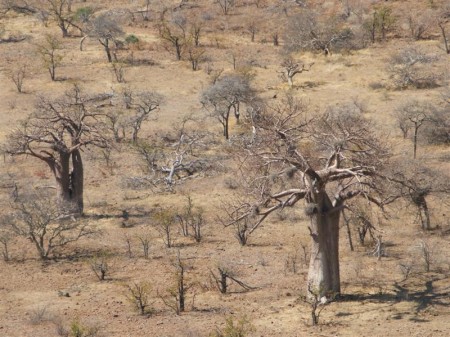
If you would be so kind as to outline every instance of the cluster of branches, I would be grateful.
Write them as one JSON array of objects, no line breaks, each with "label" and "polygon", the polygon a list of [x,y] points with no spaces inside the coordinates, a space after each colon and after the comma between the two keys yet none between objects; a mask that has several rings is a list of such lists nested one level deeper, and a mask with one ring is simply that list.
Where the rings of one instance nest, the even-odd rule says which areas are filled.
[{"label": "cluster of branches", "polygon": [[[191,117],[187,117],[181,121],[180,125],[177,125],[172,132],[163,137],[159,136],[154,137],[149,141],[140,141],[135,144],[135,148],[142,161],[146,175],[145,180],[150,187],[161,187],[170,189],[188,179],[190,179],[200,174],[204,174],[213,170],[213,163],[203,154],[209,147],[213,140],[209,132],[203,132],[194,127],[199,121]],[[126,185],[133,187],[135,178],[126,178]]]},{"label": "cluster of branches", "polygon": [[84,220],[74,218],[73,216],[68,216],[68,211],[63,208],[59,207],[52,202],[50,198],[40,191],[39,194],[35,192],[27,195],[27,194],[22,195],[11,204],[12,213],[2,218],[0,231],[4,232],[8,232],[13,236],[18,236],[28,239],[35,247],[38,254],[41,259],[47,259],[58,249],[78,240],[83,237],[94,235],[98,232],[90,223]]}]

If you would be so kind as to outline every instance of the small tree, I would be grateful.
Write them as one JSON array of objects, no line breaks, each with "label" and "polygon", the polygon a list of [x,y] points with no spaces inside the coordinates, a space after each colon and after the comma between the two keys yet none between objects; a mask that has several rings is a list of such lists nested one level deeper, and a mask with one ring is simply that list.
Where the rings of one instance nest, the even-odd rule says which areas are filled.
[{"label": "small tree", "polygon": [[283,71],[281,73],[282,79],[287,81],[290,88],[294,87],[293,86],[293,78],[298,74],[300,74],[306,71],[309,71],[314,63],[310,64],[308,68],[305,67],[305,64],[299,63],[290,57],[286,59],[285,59],[281,65],[283,67]]},{"label": "small tree", "polygon": [[161,209],[156,213],[154,217],[156,224],[157,229],[167,248],[171,248],[173,245],[173,229],[175,221],[175,215],[173,211],[168,209]]},{"label": "small tree", "polygon": [[110,267],[108,263],[108,257],[106,253],[102,253],[97,255],[92,259],[92,260],[90,264],[92,270],[100,281],[104,281],[106,277],[110,270]]},{"label": "small tree", "polygon": [[221,10],[224,15],[228,15],[230,12],[235,6],[236,5],[235,0],[215,0],[215,3],[219,6]]},{"label": "small tree", "polygon": [[196,242],[200,242],[202,238],[202,229],[205,223],[203,214],[203,210],[194,206],[192,199],[189,194],[187,197],[187,204],[184,208],[182,212],[177,217],[180,223],[181,228],[184,236],[189,236],[189,229],[192,230],[191,234],[193,238],[194,238]]},{"label": "small tree", "polygon": [[449,19],[450,17],[450,5],[445,5],[438,14],[437,23],[438,26],[441,32],[442,37],[444,46],[444,49],[447,54],[450,54],[450,46],[449,37],[447,31],[448,25],[450,21]]},{"label": "small tree", "polygon": [[167,289],[167,295],[161,294],[160,293],[160,297],[164,304],[171,309],[178,315],[179,315],[186,310],[186,297],[189,290],[192,286],[192,284],[187,284],[186,277],[186,272],[189,268],[185,261],[181,259],[179,249],[175,258],[172,264],[175,269],[174,274],[175,278],[175,282],[174,286]]},{"label": "small tree", "polygon": [[0,221],[1,221],[0,234],[0,244],[2,247],[2,256],[4,261],[6,262],[10,261],[11,256],[10,258],[9,247],[11,242],[13,241],[14,235],[10,228],[6,228],[9,226],[8,222],[12,221],[8,218],[2,218]]},{"label": "small tree", "polygon": [[176,60],[181,60],[184,51],[186,47],[189,43],[190,38],[188,30],[188,22],[186,17],[180,14],[175,14],[177,15],[173,15],[171,19],[167,21],[163,16],[159,25],[159,34],[162,40],[166,42],[175,52]]},{"label": "small tree", "polygon": [[63,45],[61,40],[55,36],[50,35],[46,35],[45,39],[42,43],[37,45],[37,53],[39,54],[44,65],[46,67],[50,74],[52,81],[56,81],[56,70],[61,64],[63,57],[60,50],[63,50]]},{"label": "small tree", "polygon": [[23,199],[13,205],[14,209],[14,216],[10,224],[12,230],[16,235],[24,237],[28,239],[34,244],[41,259],[47,259],[52,252],[57,248],[62,247],[83,237],[97,233],[87,221],[77,220],[66,216],[67,213],[42,195],[31,195]]},{"label": "small tree", "polygon": [[[107,13],[98,16],[90,22],[87,29],[87,33],[89,37],[96,38],[103,47],[107,56],[108,62],[113,62],[113,57],[111,48],[111,44],[117,45],[118,38],[124,35],[124,33],[121,27],[116,20],[114,20]],[[114,60],[117,61],[116,57]]]},{"label": "small tree", "polygon": [[251,87],[248,79],[242,76],[234,75],[228,75],[219,79],[201,94],[201,102],[205,108],[209,111],[210,115],[219,121],[223,128],[223,134],[226,139],[229,139],[229,122],[230,114],[233,113],[239,123],[240,113],[240,105],[243,103],[249,103],[255,97],[255,93]]},{"label": "small tree", "polygon": [[424,124],[432,122],[432,116],[436,110],[434,106],[426,102],[410,101],[402,106],[397,110],[396,115],[397,122],[399,127],[402,131],[404,138],[406,138],[410,129],[414,130],[413,131],[413,158],[416,159],[417,155],[417,151],[419,131]]},{"label": "small tree", "polygon": [[24,81],[27,77],[29,73],[28,74],[28,69],[26,64],[18,64],[20,65],[14,67],[9,73],[9,76],[16,88],[19,93],[23,93],[23,89]]},{"label": "small tree", "polygon": [[204,58],[205,50],[201,48],[197,47],[190,47],[188,50],[188,58],[191,64],[191,67],[193,71],[197,71],[199,68],[199,64]]},{"label": "small tree", "polygon": [[432,229],[431,222],[429,202],[429,197],[433,195],[443,197],[450,194],[450,183],[447,176],[435,170],[431,169],[428,165],[417,160],[411,161],[402,160],[393,162],[391,171],[388,175],[389,180],[395,183],[396,190],[392,194],[402,197],[415,207],[417,217],[423,230],[428,230]]},{"label": "small tree", "polygon": [[61,30],[63,37],[69,37],[69,28],[74,27],[80,30],[82,29],[75,24],[75,18],[71,10],[71,4],[73,0],[45,0],[44,2],[48,6],[45,8]]},{"label": "small tree", "polygon": [[215,282],[219,291],[223,294],[227,293],[229,284],[228,285],[228,280],[230,280],[234,282],[244,289],[246,291],[248,291],[255,288],[252,287],[237,279],[237,278],[234,271],[229,266],[221,265],[220,265],[216,268],[219,274],[217,277],[211,270],[211,274],[214,279]]},{"label": "small tree", "polygon": [[163,96],[153,91],[143,91],[135,94],[129,93],[127,105],[135,111],[135,114],[128,119],[128,124],[132,130],[132,140],[135,145],[138,140],[138,135],[143,123],[151,119],[151,118],[156,119],[155,113],[163,102]]},{"label": "small tree", "polygon": [[141,315],[152,314],[152,311],[150,302],[150,298],[152,287],[148,282],[140,282],[138,283],[134,283],[131,285],[126,285],[127,293],[127,297],[131,304],[138,310]]}]

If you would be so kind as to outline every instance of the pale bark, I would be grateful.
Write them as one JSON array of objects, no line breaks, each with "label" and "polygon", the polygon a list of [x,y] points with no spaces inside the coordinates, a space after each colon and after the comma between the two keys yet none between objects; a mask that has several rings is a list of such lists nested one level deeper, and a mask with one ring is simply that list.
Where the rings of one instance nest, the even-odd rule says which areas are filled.
[{"label": "pale bark", "polygon": [[333,207],[329,198],[325,192],[320,192],[318,198],[317,209],[311,217],[311,228],[310,226],[312,240],[311,245],[311,255],[307,283],[308,289],[319,293],[320,297],[326,296],[329,299],[340,293],[339,253],[339,227],[340,211],[330,212]]}]

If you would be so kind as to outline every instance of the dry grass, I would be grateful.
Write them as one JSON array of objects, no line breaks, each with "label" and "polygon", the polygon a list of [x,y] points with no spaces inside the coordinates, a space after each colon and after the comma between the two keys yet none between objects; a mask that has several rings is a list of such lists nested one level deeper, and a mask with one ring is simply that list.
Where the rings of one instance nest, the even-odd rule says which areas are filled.
[{"label": "dry grass", "polygon": [[[448,290],[450,285],[448,205],[434,199],[432,207],[433,220],[442,227],[427,234],[421,232],[410,209],[399,206],[381,226],[388,254],[379,261],[368,253],[372,248],[356,245],[357,232],[353,232],[356,250],[350,253],[344,229],[341,233],[341,270],[344,296],[342,301],[330,304],[322,313],[318,329],[309,326],[309,308],[297,298],[304,292],[307,268],[302,260],[300,248],[296,273],[286,270],[286,262],[299,248],[297,243],[308,241],[308,221],[301,216],[274,216],[251,236],[247,246],[241,247],[234,237],[232,228],[223,228],[216,220],[219,202],[233,192],[226,177],[235,177],[229,161],[216,175],[188,181],[175,192],[153,193],[149,190],[134,191],[120,188],[123,176],[142,174],[136,155],[122,146],[123,151],[112,153],[112,169],[106,168],[99,152],[85,152],[86,174],[86,214],[103,232],[102,237],[84,240],[66,248],[56,260],[44,264],[37,260],[29,241],[19,240],[11,247],[12,263],[0,262],[0,335],[11,337],[56,335],[53,320],[43,319],[42,309],[68,328],[74,320],[91,322],[107,336],[206,336],[217,327],[224,326],[225,316],[248,317],[255,329],[251,336],[387,336],[446,336],[450,335]],[[76,82],[92,92],[111,91],[120,92],[124,85],[137,89],[154,89],[166,97],[158,122],[149,122],[142,130],[142,138],[171,129],[172,125],[188,114],[205,115],[198,100],[200,92],[209,85],[211,78],[203,69],[192,73],[187,62],[175,62],[173,56],[162,48],[152,23],[144,22],[124,28],[127,33],[133,33],[143,41],[142,50],[133,50],[133,58],[153,60],[154,65],[127,66],[125,76],[127,83],[121,84],[114,79],[103,51],[95,40],[87,40],[83,53],[78,50],[79,38],[65,38],[65,58],[58,74],[66,80],[53,83],[32,52],[34,44],[47,32],[59,33],[52,23],[47,29],[30,16],[10,14],[0,20],[7,30],[29,35],[30,39],[20,45],[0,44],[0,110],[1,116],[0,141],[32,110],[37,95],[57,96]],[[390,91],[386,62],[390,55],[411,42],[406,39],[396,39],[345,55],[324,56],[308,53],[293,55],[306,63],[315,62],[313,69],[296,77],[294,93],[311,105],[311,111],[322,110],[327,106],[357,100],[365,103],[367,117],[376,120],[392,139],[394,150],[401,152],[411,146],[395,128],[392,111],[409,97],[438,101],[441,89]],[[250,42],[250,37],[234,30],[219,33],[218,26],[234,27],[254,11],[254,7],[241,7],[226,19],[218,14],[218,9],[207,0],[198,2],[215,16],[215,22],[206,28],[205,44],[215,69],[224,69],[224,74],[233,72],[229,54],[232,48],[240,50],[241,63],[256,59],[254,86],[262,96],[271,99],[289,89],[278,77],[281,62],[280,49],[268,43]],[[158,234],[152,212],[162,205],[175,208],[184,206],[187,192],[191,195],[195,205],[204,208],[207,221],[202,242],[198,244],[176,232],[173,248],[167,249]],[[0,167],[1,184],[7,186],[12,177],[22,186],[47,186],[55,184],[47,167],[31,159],[7,158]],[[186,304],[187,312],[177,317],[158,299],[156,292],[164,293],[174,282],[171,261],[178,251],[190,264],[185,276],[192,286]],[[124,284],[150,282],[154,291],[153,314],[150,318],[137,315],[127,301]],[[215,288],[209,273],[220,263],[231,264],[241,280],[257,289],[245,293],[236,285],[230,287],[231,294],[221,295]],[[418,238],[423,238],[436,249],[436,261],[428,274],[417,268],[405,282],[399,263],[420,260],[416,249]],[[19,57],[29,60],[31,75],[25,81],[23,94],[18,93],[4,71]],[[100,252],[108,252],[110,273],[104,282],[98,282],[90,267],[91,259]],[[428,146],[420,149],[438,169],[449,170],[449,162],[436,160],[449,157],[449,148]],[[138,237],[145,230],[151,239],[149,259],[144,259]],[[441,53],[437,39],[414,42],[434,53]],[[219,135],[221,126],[212,120],[205,120],[201,126]],[[434,66],[448,75],[448,60],[443,57]],[[221,154],[225,142],[219,138],[209,151]],[[125,208],[130,214],[129,227],[123,229],[121,215]],[[1,187],[0,198],[3,204],[7,205],[9,189]],[[129,7],[129,2],[109,1],[108,7]],[[414,6],[418,1],[394,2],[395,7]],[[105,6],[104,2],[87,0],[86,5]],[[130,237],[132,258],[128,254],[125,237]],[[255,40],[270,39],[270,35],[261,33]],[[232,124],[231,135],[242,131]],[[210,46],[219,42],[220,48]]]}]

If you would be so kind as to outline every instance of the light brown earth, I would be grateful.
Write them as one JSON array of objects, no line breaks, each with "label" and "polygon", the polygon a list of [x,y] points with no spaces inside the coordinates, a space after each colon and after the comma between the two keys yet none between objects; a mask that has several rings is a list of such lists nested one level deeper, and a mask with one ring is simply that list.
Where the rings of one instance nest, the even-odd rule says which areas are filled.
[{"label": "light brown earth", "polygon": [[[86,170],[86,216],[103,231],[101,236],[82,240],[65,248],[62,257],[44,263],[38,260],[33,247],[28,240],[18,239],[11,248],[12,262],[0,262],[0,337],[57,336],[56,320],[67,328],[76,320],[87,326],[99,326],[101,336],[208,336],[215,328],[224,326],[226,316],[238,320],[245,316],[255,328],[248,336],[420,336],[441,337],[450,336],[450,224],[448,218],[449,199],[431,201],[432,221],[441,227],[427,233],[422,232],[413,211],[401,204],[389,211],[389,218],[380,220],[379,229],[387,246],[386,256],[379,261],[371,254],[372,246],[359,247],[354,229],[355,252],[350,252],[344,228],[341,233],[341,271],[343,299],[324,307],[317,327],[310,326],[309,306],[298,298],[304,293],[307,266],[298,243],[308,244],[308,222],[300,207],[287,217],[274,216],[252,235],[247,246],[241,247],[235,239],[232,228],[224,228],[215,217],[220,216],[219,203],[232,192],[224,185],[224,177],[234,174],[228,162],[226,172],[188,181],[173,193],[154,194],[149,191],[132,191],[121,188],[120,182],[124,176],[141,172],[136,156],[130,152],[113,153],[113,170],[106,168],[98,153],[89,151],[85,154]],[[306,63],[315,62],[311,71],[295,77],[295,95],[310,103],[311,111],[323,111],[327,106],[355,99],[365,104],[367,117],[377,121],[388,134],[396,154],[410,154],[412,146],[395,127],[391,111],[411,97],[438,102],[442,89],[448,88],[449,58],[440,50],[441,42],[437,38],[413,43],[441,56],[435,66],[444,76],[440,88],[416,90],[371,89],[370,83],[390,83],[386,66],[389,56],[412,42],[406,38],[397,38],[347,54],[335,54],[330,57],[309,53],[296,56]],[[46,29],[33,17],[9,14],[0,20],[6,30],[29,35],[31,39],[19,44],[0,44],[0,137],[2,141],[18,122],[31,112],[37,95],[55,95],[65,92],[75,81],[91,92],[119,91],[123,85],[114,80],[103,52],[95,41],[87,41],[83,53],[78,50],[79,38],[65,38],[65,59],[57,74],[66,81],[52,82],[33,51],[33,44],[47,32],[59,33],[53,23]],[[162,48],[152,22],[123,28],[144,41],[143,50],[134,51],[135,57],[153,59],[156,65],[126,68],[126,84],[132,88],[156,90],[166,97],[157,122],[147,123],[141,137],[165,131],[187,114],[204,115],[199,99],[200,92],[210,84],[210,78],[203,70],[192,73],[187,62],[175,62],[173,56]],[[279,96],[289,88],[277,77],[281,61],[280,50],[268,43],[260,43],[262,35],[252,44],[244,33],[222,32],[223,49],[208,47],[207,52],[214,61],[214,66],[232,72],[228,54],[232,48],[241,48],[246,58],[254,57],[261,66],[251,69],[256,73],[254,85],[263,97]],[[199,244],[176,233],[175,248],[167,249],[153,226],[151,216],[142,216],[141,209],[150,212],[159,205],[182,207],[188,192],[196,205],[205,208],[207,220],[204,240]],[[195,285],[188,296],[187,312],[177,316],[158,298],[157,293],[163,293],[175,282],[172,261],[178,249],[188,265],[187,282]],[[45,166],[31,158],[5,159],[0,165],[3,187],[9,180],[7,173],[13,174],[23,186],[53,185],[53,179]],[[152,283],[155,314],[149,317],[138,315],[127,300],[125,285],[141,281]],[[239,279],[256,288],[246,293],[233,284],[230,294],[222,295],[216,290],[210,274],[220,262],[233,266]],[[7,69],[23,56],[29,59],[32,74],[25,82],[25,94],[19,94],[7,76]],[[444,172],[450,172],[450,148],[427,146],[419,148],[419,155]],[[90,268],[91,257],[99,252],[108,252],[112,272],[106,281],[99,282]],[[431,273],[424,273],[417,246],[420,238],[432,247],[434,259]],[[144,259],[136,235],[148,230],[152,238],[149,259]],[[224,19],[217,13],[218,20],[227,20],[233,25],[252,13],[254,7],[240,7],[234,15]],[[417,273],[403,282],[399,264],[415,259]],[[130,210],[132,228],[122,228],[120,216],[123,209]],[[7,212],[9,188],[1,188],[2,212]],[[207,119],[201,126],[220,134],[219,124]],[[297,255],[298,269],[295,273],[286,266],[286,260]],[[397,1],[393,6],[424,6],[420,1]],[[128,7],[130,2],[111,1],[101,7]],[[131,237],[133,257],[127,256],[125,236]],[[216,7],[207,0],[198,2],[216,14]],[[213,39],[215,25],[205,36],[205,45]],[[221,143],[212,147],[216,151],[227,144],[219,139]],[[236,126],[232,126],[231,135],[242,131]],[[95,3],[87,1],[83,6]]]}]

